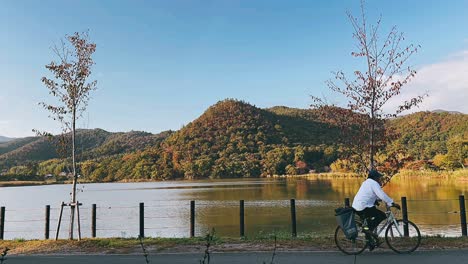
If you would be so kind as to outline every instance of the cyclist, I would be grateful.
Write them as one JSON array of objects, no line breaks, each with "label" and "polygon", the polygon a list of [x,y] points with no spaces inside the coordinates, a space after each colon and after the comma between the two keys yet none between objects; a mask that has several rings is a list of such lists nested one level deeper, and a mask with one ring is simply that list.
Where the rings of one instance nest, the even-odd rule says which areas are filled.
[{"label": "cyclist", "polygon": [[389,206],[393,206],[400,210],[400,205],[396,204],[381,188],[383,177],[377,170],[371,169],[368,174],[368,179],[363,182],[354,199],[352,206],[358,215],[363,219],[367,219],[367,226],[364,227],[364,231],[369,242],[370,251],[380,244],[378,237],[372,235],[372,231],[386,218],[386,214],[375,207],[379,199],[386,203]]}]

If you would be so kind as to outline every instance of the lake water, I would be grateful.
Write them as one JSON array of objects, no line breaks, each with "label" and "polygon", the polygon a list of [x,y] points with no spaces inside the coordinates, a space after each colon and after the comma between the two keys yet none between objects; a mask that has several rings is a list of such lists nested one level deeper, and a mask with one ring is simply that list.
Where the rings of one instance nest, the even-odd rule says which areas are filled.
[{"label": "lake water", "polygon": [[[97,237],[136,237],[139,233],[139,202],[145,202],[145,236],[188,237],[189,233],[190,201],[196,200],[196,235],[201,236],[213,227],[220,236],[239,237],[239,200],[245,200],[245,232],[247,236],[277,232],[290,232],[290,198],[296,199],[297,222],[298,235],[332,235],[336,225],[333,209],[342,205],[345,197],[353,197],[364,179],[332,179],[321,178],[271,179],[261,179],[181,181],[142,183],[79,184],[78,200],[84,205],[80,208],[82,237],[91,237],[91,204],[97,204]],[[461,236],[458,195],[468,192],[468,182],[444,179],[406,179],[395,179],[383,189],[398,202],[401,196],[406,196],[408,200],[409,219],[418,224],[423,234],[439,234],[449,236]],[[51,205],[51,237],[54,237],[61,201],[68,201],[71,185],[49,185],[47,186],[7,187],[0,188],[0,204],[6,208],[5,239],[22,238],[44,238],[44,205]],[[69,221],[69,209],[65,208],[60,237],[66,238]]]}]

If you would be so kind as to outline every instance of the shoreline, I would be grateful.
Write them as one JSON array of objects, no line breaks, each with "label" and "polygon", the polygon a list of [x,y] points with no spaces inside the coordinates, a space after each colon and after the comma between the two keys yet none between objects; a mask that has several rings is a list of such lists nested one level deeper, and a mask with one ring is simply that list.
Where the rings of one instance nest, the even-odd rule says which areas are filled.
[{"label": "shoreline", "polygon": [[[429,171],[414,171],[404,170],[394,175],[391,179],[406,178],[433,179],[453,179],[461,181],[468,181],[468,169],[460,169],[462,170],[437,172]],[[277,175],[255,178],[222,178],[226,180],[233,179],[266,179],[270,178],[279,179],[302,179],[300,178],[309,179],[355,179],[366,178],[355,173],[339,173],[329,172],[327,173],[313,173],[298,175]],[[0,181],[0,187],[11,187],[36,186],[66,184],[72,184],[71,179],[66,181]],[[163,182],[166,180],[155,180],[133,179],[125,179],[120,181],[106,182],[80,181],[78,184],[109,183],[134,183],[157,182]],[[184,179],[173,179],[169,181],[191,181]],[[197,180],[212,180],[209,178],[204,179],[194,179]]]}]

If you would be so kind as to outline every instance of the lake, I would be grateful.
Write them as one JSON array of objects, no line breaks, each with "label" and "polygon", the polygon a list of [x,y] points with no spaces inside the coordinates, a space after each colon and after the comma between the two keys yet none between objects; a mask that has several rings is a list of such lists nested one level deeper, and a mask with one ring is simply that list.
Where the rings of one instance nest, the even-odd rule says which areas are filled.
[{"label": "lake", "polygon": [[[139,233],[139,202],[145,202],[145,236],[188,237],[189,233],[190,201],[196,200],[196,235],[202,236],[214,227],[217,235],[235,237],[239,236],[239,200],[245,200],[245,232],[247,236],[265,234],[290,232],[290,198],[296,199],[297,222],[298,235],[332,235],[336,224],[334,217],[334,208],[341,206],[345,197],[352,198],[357,191],[363,179],[297,178],[268,178],[262,179],[207,180],[191,181],[176,181],[141,183],[117,183],[79,184],[78,200],[84,205],[80,206],[82,237],[91,237],[91,204],[97,204],[97,237],[137,237]],[[468,191],[468,182],[451,179],[438,179],[396,178],[383,189],[400,204],[400,196],[406,196],[408,200],[409,219],[418,224],[423,234],[439,234],[447,236],[461,236],[458,196]],[[69,201],[71,185],[47,185],[42,186],[8,187],[0,188],[0,204],[6,208],[5,239],[23,238],[27,239],[44,237],[44,205],[51,205],[51,237],[54,237],[61,201]],[[65,208],[60,237],[66,239],[69,223],[69,209]]]}]

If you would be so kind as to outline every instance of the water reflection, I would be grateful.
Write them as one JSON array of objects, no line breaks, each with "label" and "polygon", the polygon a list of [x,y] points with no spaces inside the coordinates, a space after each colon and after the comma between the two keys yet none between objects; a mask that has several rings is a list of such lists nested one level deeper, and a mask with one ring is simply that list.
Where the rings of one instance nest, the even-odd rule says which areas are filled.
[{"label": "water reflection", "polygon": [[[332,235],[335,225],[334,208],[342,205],[345,197],[353,198],[363,180],[359,178],[345,179],[310,178],[284,179],[273,179],[209,180],[182,182],[86,184],[83,192],[79,194],[79,199],[84,205],[81,211],[83,236],[90,236],[90,208],[92,203],[98,204],[98,236],[103,237],[121,236],[136,237],[138,233],[138,202],[145,202],[145,234],[151,236],[180,237],[189,235],[189,200],[196,200],[196,235],[203,235],[212,228],[216,229],[217,234],[224,236],[239,236],[239,200],[245,200],[245,212],[246,236],[252,236],[260,232],[291,232],[289,199],[296,198],[297,228],[299,234]],[[458,196],[468,190],[468,182],[459,181],[452,179],[420,179],[416,178],[395,178],[384,190],[398,202],[402,196],[406,196],[408,200],[409,219],[419,225],[424,234],[460,235]],[[55,185],[54,186],[10,187],[0,189],[0,202],[7,207],[5,238],[9,239],[16,238],[41,238],[43,234],[43,209],[46,204],[52,205],[51,218],[51,229],[54,231],[58,215],[58,204],[63,200],[67,200],[70,185]],[[68,210],[65,210],[63,231],[60,237],[66,237]]]}]

